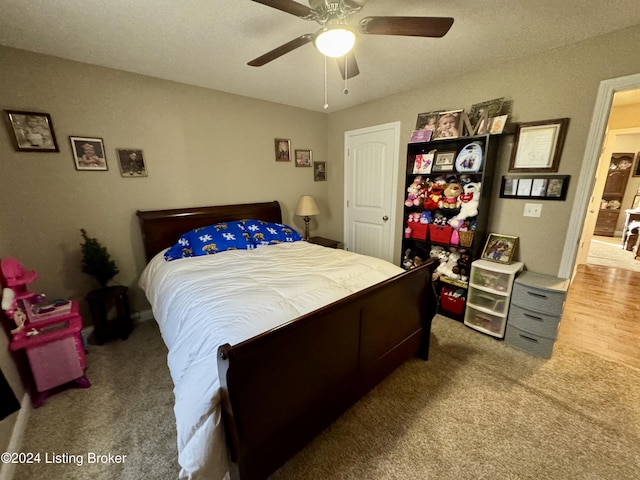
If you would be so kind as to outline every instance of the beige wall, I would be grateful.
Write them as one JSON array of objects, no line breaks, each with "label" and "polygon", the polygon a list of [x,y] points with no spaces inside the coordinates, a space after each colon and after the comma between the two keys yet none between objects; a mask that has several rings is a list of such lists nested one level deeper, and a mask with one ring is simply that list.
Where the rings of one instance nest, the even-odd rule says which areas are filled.
[{"label": "beige wall", "polygon": [[[6,128],[0,129],[0,177],[4,181],[0,196],[0,256],[16,256],[26,267],[36,269],[41,276],[33,288],[51,297],[81,298],[98,284],[80,271],[80,227],[107,247],[120,269],[117,281],[131,288],[130,296],[135,310],[149,308],[135,284],[145,262],[135,210],[277,200],[281,203],[284,220],[302,231],[303,222],[292,214],[300,194],[313,194],[322,212],[327,206],[328,182],[313,182],[312,168],[296,168],[293,162],[274,162],[274,137],[290,138],[292,148],[312,149],[315,160],[327,160],[327,116],[323,114],[177,83],[0,47],[0,62],[3,72],[0,82],[0,108],[50,112],[60,148],[60,153],[27,153],[14,151]],[[98,137],[104,140],[109,170],[105,172],[75,171],[69,141],[69,135]],[[145,151],[148,178],[121,178],[117,162],[115,148],[139,148]],[[323,221],[313,221],[311,234],[322,234]]]},{"label": "beige wall", "polygon": [[[603,80],[638,73],[640,69],[635,45],[640,41],[640,25],[625,30],[519,61],[490,65],[485,70],[452,79],[445,84],[430,84],[426,72],[424,88],[397,94],[377,101],[332,114],[329,118],[329,157],[332,162],[333,176],[343,177],[342,151],[344,131],[401,120],[403,143],[401,157],[406,156],[406,143],[415,124],[417,113],[439,109],[469,108],[474,103],[504,96],[514,101],[513,121],[520,122],[569,117],[571,121],[558,173],[572,175],[567,201],[559,202],[543,201],[542,217],[538,218],[522,217],[525,200],[503,200],[498,198],[498,188],[501,176],[507,173],[512,137],[504,136],[502,152],[497,165],[489,230],[520,237],[519,257],[530,271],[557,275],[579,175],[599,84]],[[344,197],[341,180],[329,185],[332,210],[339,216]],[[397,229],[401,232],[401,204],[399,200]],[[395,258],[399,259],[400,251],[398,245]],[[399,198],[405,194],[399,187]],[[339,226],[343,219],[337,218]]]},{"label": "beige wall", "polygon": [[[328,182],[313,182],[312,168],[295,168],[294,163],[274,162],[274,138],[290,138],[292,148],[312,149],[315,160],[327,160],[327,116],[323,114],[220,92],[78,63],[12,49],[0,47],[0,108],[50,113],[60,149],[59,153],[27,153],[14,151],[7,128],[0,128],[0,177],[4,186],[0,190],[0,257],[15,256],[28,268],[37,270],[40,276],[32,290],[45,293],[51,298],[82,298],[97,285],[91,277],[81,273],[80,228],[84,228],[106,246],[121,271],[115,280],[130,287],[130,299],[135,310],[147,309],[149,304],[135,285],[145,263],[135,210],[279,200],[285,221],[303,231],[303,222],[292,214],[299,196],[308,193],[315,197],[322,212],[328,209]],[[75,171],[69,141],[69,135],[103,138],[109,170],[105,172]],[[148,178],[121,178],[115,148],[139,148],[145,151]],[[12,360],[8,354],[6,337],[0,333],[0,365],[21,399],[24,393]],[[2,438],[8,440],[16,414],[0,423]],[[322,235],[326,223],[313,219],[312,234]],[[81,302],[85,324],[89,324],[87,306]]]}]

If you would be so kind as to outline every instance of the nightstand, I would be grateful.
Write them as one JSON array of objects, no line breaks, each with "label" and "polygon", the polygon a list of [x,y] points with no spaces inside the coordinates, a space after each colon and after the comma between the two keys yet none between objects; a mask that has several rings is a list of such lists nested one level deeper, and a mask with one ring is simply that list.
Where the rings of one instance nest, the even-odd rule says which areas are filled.
[{"label": "nightstand", "polygon": [[[128,288],[124,286],[112,286],[89,292],[85,298],[89,305],[92,319],[95,329],[96,343],[101,345],[115,334],[125,341],[134,326],[130,314],[128,296],[127,292]],[[109,312],[115,308],[115,317],[108,318]]]},{"label": "nightstand", "polygon": [[330,248],[334,248],[337,249],[340,243],[340,242],[335,240],[329,239],[322,237],[317,236],[313,237],[310,237],[308,241],[308,242]]}]

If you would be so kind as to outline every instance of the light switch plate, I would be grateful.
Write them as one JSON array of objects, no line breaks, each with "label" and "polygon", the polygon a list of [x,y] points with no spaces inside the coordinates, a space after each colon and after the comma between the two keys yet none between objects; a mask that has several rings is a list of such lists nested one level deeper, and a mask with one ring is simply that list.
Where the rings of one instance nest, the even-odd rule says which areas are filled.
[{"label": "light switch plate", "polygon": [[526,203],[525,204],[524,209],[523,216],[530,217],[539,217],[541,216],[542,204]]}]

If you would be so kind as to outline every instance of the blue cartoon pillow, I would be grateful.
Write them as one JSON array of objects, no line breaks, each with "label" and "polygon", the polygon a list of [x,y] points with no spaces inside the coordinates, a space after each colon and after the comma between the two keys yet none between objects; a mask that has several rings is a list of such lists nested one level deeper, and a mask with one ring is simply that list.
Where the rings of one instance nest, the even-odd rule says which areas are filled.
[{"label": "blue cartoon pillow", "polygon": [[256,220],[244,220],[244,225],[245,229],[250,236],[254,245],[258,246],[263,245],[271,245],[280,243],[291,242],[302,240],[300,234],[291,227],[287,225]]},{"label": "blue cartoon pillow", "polygon": [[186,257],[208,255],[230,250],[241,249],[250,249],[254,248],[249,235],[246,231],[242,222],[236,221],[232,222],[224,222],[192,230],[182,235],[174,246],[171,247],[165,254],[165,259],[168,261]]}]

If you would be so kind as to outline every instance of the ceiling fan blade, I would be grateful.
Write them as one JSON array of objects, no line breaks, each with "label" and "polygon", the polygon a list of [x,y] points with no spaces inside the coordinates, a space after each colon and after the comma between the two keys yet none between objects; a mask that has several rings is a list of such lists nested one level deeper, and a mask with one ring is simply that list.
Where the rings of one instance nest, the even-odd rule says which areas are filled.
[{"label": "ceiling fan blade", "polygon": [[[353,51],[351,51],[344,56],[340,58],[335,58],[342,77],[344,79],[348,79],[352,78],[356,76],[360,73]],[[346,60],[346,73],[345,70],[345,58]]]},{"label": "ceiling fan blade", "polygon": [[257,67],[262,66],[278,58],[283,55],[292,51],[312,41],[314,36],[311,34],[305,34],[272,50],[269,52],[249,62],[248,65]]},{"label": "ceiling fan blade", "polygon": [[364,17],[359,24],[359,31],[364,34],[383,35],[397,35],[408,36],[431,37],[442,37],[448,32],[455,19],[448,17],[404,17],[382,16]]},{"label": "ceiling fan blade", "polygon": [[265,5],[282,11],[302,18],[305,18],[313,15],[314,11],[310,8],[306,6],[296,2],[292,0],[253,0],[254,2],[263,4]]}]

